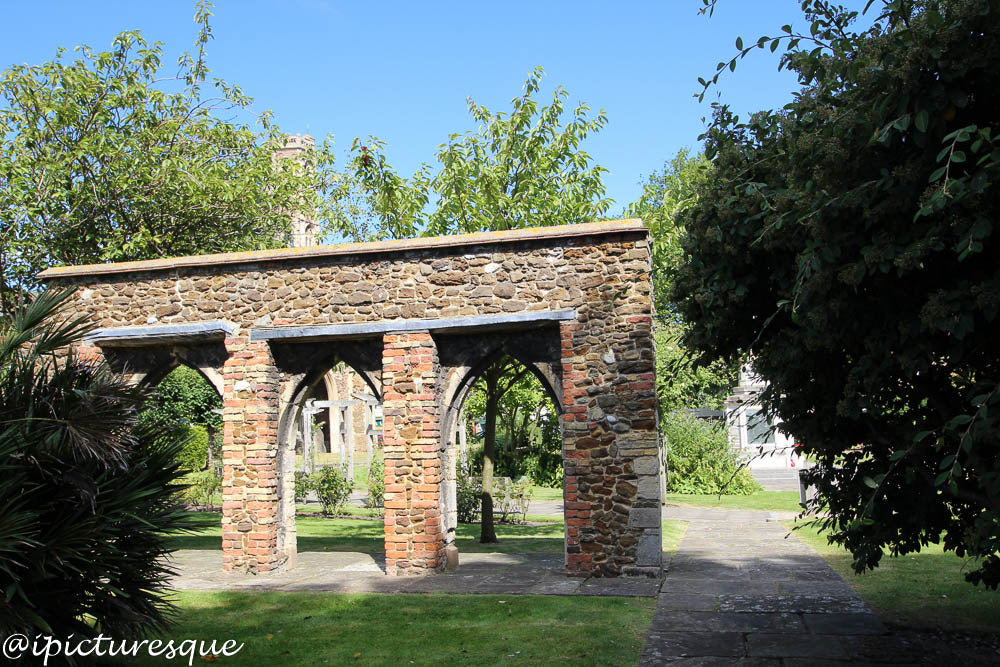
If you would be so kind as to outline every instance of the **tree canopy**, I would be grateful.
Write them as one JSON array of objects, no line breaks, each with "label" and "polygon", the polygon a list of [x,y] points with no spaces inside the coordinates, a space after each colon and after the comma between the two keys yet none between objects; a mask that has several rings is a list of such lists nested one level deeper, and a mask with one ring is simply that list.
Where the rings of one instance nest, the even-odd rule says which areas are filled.
[{"label": "tree canopy", "polygon": [[0,291],[8,312],[16,294],[34,289],[36,272],[53,264],[93,263],[273,247],[288,244],[291,215],[305,211],[334,228],[347,227],[341,213],[349,204],[344,178],[333,169],[333,154],[329,141],[303,153],[298,160],[274,160],[274,151],[284,145],[285,136],[265,112],[244,122],[224,118],[247,117],[252,100],[237,87],[217,79],[209,82],[204,48],[211,38],[210,3],[199,2],[195,17],[199,26],[196,55],[185,54],[179,59],[176,75],[162,73],[162,45],[148,43],[138,31],[123,32],[114,39],[109,52],[79,46],[72,62],[61,48],[54,60],[40,65],[15,65],[0,75]]},{"label": "tree canopy", "polygon": [[692,155],[688,149],[683,148],[659,170],[652,173],[643,185],[643,190],[639,199],[628,208],[628,216],[641,218],[650,231],[655,307],[659,320],[663,322],[677,319],[677,307],[671,300],[670,294],[675,275],[683,256],[681,241],[683,231],[680,215],[697,201],[699,191],[698,186],[707,176],[710,163],[702,153]]},{"label": "tree canopy", "polygon": [[527,77],[522,94],[512,99],[510,112],[494,112],[468,98],[468,110],[479,126],[475,132],[454,133],[438,148],[436,169],[425,163],[409,178],[400,177],[387,161],[383,142],[372,136],[365,142],[355,139],[350,166],[365,203],[355,212],[369,211],[369,219],[359,221],[357,233],[370,238],[406,238],[420,234],[439,235],[557,225],[589,221],[601,218],[613,202],[605,198],[604,172],[580,146],[587,136],[598,131],[608,122],[603,110],[591,119],[588,106],[582,102],[573,109],[570,120],[564,121],[567,91],[557,86],[550,105],[540,107],[536,98],[544,71],[538,67]]},{"label": "tree canopy", "polygon": [[692,155],[688,149],[683,149],[646,179],[640,199],[628,207],[628,214],[642,219],[650,231],[653,291],[656,316],[654,337],[657,370],[656,377],[658,402],[661,415],[680,410],[708,407],[721,410],[724,399],[736,383],[736,364],[724,362],[710,355],[694,355],[683,343],[683,333],[686,327],[671,293],[677,271],[682,263],[683,253],[681,242],[684,230],[680,214],[696,203],[700,185],[708,176],[710,163],[702,153]]},{"label": "tree canopy", "polygon": [[797,73],[801,87],[787,107],[742,119],[718,104],[704,140],[713,173],[700,187],[698,201],[682,215],[685,257],[673,291],[690,326],[686,341],[695,348],[732,359],[749,354],[757,371],[770,382],[762,404],[818,463],[809,476],[819,489],[830,538],[851,550],[857,571],[878,566],[884,549],[896,556],[936,542],[970,561],[967,579],[994,587],[1000,582],[1000,348],[995,334],[1000,301],[1000,248],[996,230],[1000,77],[1000,7],[992,0],[885,1],[871,28],[853,31],[856,14],[819,0],[801,3],[811,29],[801,33],[786,24],[779,35],[737,45],[738,53],[703,84],[708,88],[754,48],[782,50],[781,65]]}]

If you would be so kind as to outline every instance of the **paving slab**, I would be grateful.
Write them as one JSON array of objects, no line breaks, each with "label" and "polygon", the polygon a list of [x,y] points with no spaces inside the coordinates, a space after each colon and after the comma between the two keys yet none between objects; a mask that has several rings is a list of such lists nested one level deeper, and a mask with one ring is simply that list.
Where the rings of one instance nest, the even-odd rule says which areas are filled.
[{"label": "paving slab", "polygon": [[687,531],[667,570],[640,665],[680,664],[693,665],[892,664],[911,662],[914,656],[896,644],[870,608],[822,558],[774,519],[795,517],[771,512],[666,507],[665,518],[688,521]]},{"label": "paving slab", "polygon": [[874,614],[843,613],[826,613],[818,614],[802,613],[802,620],[809,632],[819,634],[874,635],[883,635],[887,633],[887,629]]},{"label": "paving slab", "polygon": [[[663,659],[690,657],[747,657],[744,634],[739,632],[665,632],[651,631],[643,658],[651,657]],[[641,661],[640,664],[650,664]]]},{"label": "paving slab", "polygon": [[826,659],[849,659],[856,651],[851,650],[850,642],[852,637],[828,635],[776,633],[749,633],[746,638],[748,655],[752,657],[782,658],[799,657]]},{"label": "paving slab", "polygon": [[658,608],[656,615],[658,623],[675,631],[682,632],[739,632],[743,633],[758,632],[802,632],[806,630],[801,617],[797,614],[781,613],[770,614],[702,611],[669,611]]},{"label": "paving slab", "polygon": [[562,554],[507,554],[485,553],[461,554],[459,570],[418,576],[386,576],[384,555],[353,552],[302,552],[297,555],[295,566],[275,572],[255,576],[221,571],[221,552],[213,550],[184,550],[173,553],[173,565],[178,573],[172,580],[173,588],[186,590],[316,591],[350,593],[418,594],[423,593],[518,595],[524,594],[638,597],[657,597],[662,579],[641,577],[591,578],[571,577],[566,574]]}]

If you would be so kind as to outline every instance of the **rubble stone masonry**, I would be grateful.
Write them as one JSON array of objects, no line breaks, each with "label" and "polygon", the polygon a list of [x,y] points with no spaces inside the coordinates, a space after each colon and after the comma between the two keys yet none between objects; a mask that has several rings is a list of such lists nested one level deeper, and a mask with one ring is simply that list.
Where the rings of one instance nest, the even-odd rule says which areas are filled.
[{"label": "rubble stone masonry", "polygon": [[[645,226],[634,220],[401,241],[301,248],[50,269],[39,276],[50,285],[77,287],[69,308],[102,328],[100,336],[82,346],[140,377],[162,377],[163,364],[191,358],[222,387],[224,430],[223,567],[258,574],[291,564],[294,554],[294,515],[278,511],[294,485],[278,430],[294,406],[282,404],[294,371],[282,365],[279,346],[307,342],[335,352],[340,340],[381,343],[386,499],[385,536],[387,572],[402,574],[434,570],[443,566],[442,451],[453,444],[441,431],[442,415],[451,402],[439,359],[467,333],[521,331],[526,327],[546,327],[561,340],[561,359],[550,360],[561,381],[565,479],[567,571],[579,575],[659,574],[660,565],[660,456],[657,448],[649,242]],[[163,330],[214,331],[221,320],[225,333],[164,335]]]}]

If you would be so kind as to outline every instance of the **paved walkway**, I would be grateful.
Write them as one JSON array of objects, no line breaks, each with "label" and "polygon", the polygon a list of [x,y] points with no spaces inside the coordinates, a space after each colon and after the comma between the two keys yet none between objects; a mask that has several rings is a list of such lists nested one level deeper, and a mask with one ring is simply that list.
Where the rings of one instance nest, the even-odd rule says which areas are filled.
[{"label": "paved walkway", "polygon": [[664,517],[689,521],[688,529],[668,569],[640,665],[803,665],[895,663],[918,664],[921,657],[901,639],[887,635],[884,626],[852,588],[816,553],[777,522],[785,513],[668,507]]},{"label": "paved walkway", "polygon": [[385,593],[428,593],[580,595],[601,596],[656,597],[661,581],[648,578],[587,578],[567,577],[562,554],[500,554],[470,553],[460,555],[460,566],[457,572],[414,576],[387,577],[384,572],[384,556],[354,552],[300,552],[294,569],[258,576],[222,573],[221,568],[221,552],[217,550],[182,550],[174,553],[175,565],[180,574],[171,580],[174,588],[190,590],[241,590],[362,592]]}]

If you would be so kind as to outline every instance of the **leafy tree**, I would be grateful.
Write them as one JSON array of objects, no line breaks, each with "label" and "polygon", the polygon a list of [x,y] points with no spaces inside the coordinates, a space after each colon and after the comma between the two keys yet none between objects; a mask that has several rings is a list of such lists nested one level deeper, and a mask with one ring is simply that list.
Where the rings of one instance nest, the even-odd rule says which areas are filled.
[{"label": "leafy tree", "polygon": [[7,313],[20,296],[35,289],[34,275],[50,265],[137,260],[159,257],[275,247],[288,243],[292,213],[309,212],[334,229],[348,229],[344,216],[351,208],[345,179],[333,169],[333,153],[329,141],[293,160],[274,160],[274,151],[284,144],[285,135],[271,122],[269,112],[256,117],[259,128],[221,118],[246,113],[253,100],[237,87],[217,79],[206,86],[205,46],[212,36],[209,20],[211,4],[199,1],[195,17],[199,27],[196,55],[180,57],[176,77],[161,73],[162,49],[159,43],[149,44],[137,31],[123,32],[113,40],[110,51],[97,52],[86,46],[77,47],[78,58],[70,62],[61,48],[51,63],[13,66],[0,75],[0,304]]},{"label": "leafy tree", "polygon": [[143,414],[145,418],[155,419],[160,423],[166,423],[201,426],[217,432],[221,430],[222,422],[221,415],[212,411],[222,408],[221,399],[216,390],[197,370],[181,365],[174,369],[159,382],[156,394]]},{"label": "leafy tree", "polygon": [[686,327],[679,323],[658,324],[654,332],[654,340],[656,359],[656,384],[658,403],[661,417],[676,411],[703,408],[722,409],[724,401],[738,381],[737,365],[721,359],[706,361],[710,357],[706,355],[704,359],[696,359],[684,345],[683,338]]},{"label": "leafy tree", "polygon": [[[497,427],[494,473],[514,478],[529,474],[535,483],[561,484],[562,461],[558,417],[553,404],[537,377],[529,372],[521,372],[524,368],[519,362],[507,364],[506,379],[514,380],[510,387],[497,401]],[[485,418],[488,394],[485,390],[485,381],[481,378],[473,386],[465,405],[465,413],[473,422]],[[476,463],[481,467],[482,461]]]},{"label": "leafy tree", "polygon": [[365,143],[355,139],[350,165],[373,218],[365,227],[373,238],[408,238],[419,234],[440,235],[575,223],[601,218],[613,202],[604,197],[603,167],[590,165],[590,156],[579,147],[587,136],[600,130],[608,122],[603,111],[590,119],[588,105],[581,103],[574,108],[571,119],[564,123],[566,91],[560,87],[554,91],[551,104],[540,108],[536,98],[544,71],[537,67],[525,81],[524,94],[511,100],[511,112],[492,112],[469,97],[468,108],[479,127],[475,133],[453,134],[439,147],[437,171],[425,163],[409,178],[400,177],[387,162],[383,143],[373,136]]},{"label": "leafy tree", "polygon": [[[481,543],[493,543],[497,542],[493,518],[493,489],[494,467],[497,456],[497,426],[501,400],[516,387],[519,381],[530,373],[527,367],[510,357],[504,356],[486,368],[484,372],[477,378],[475,387],[481,394],[484,421],[482,481],[482,500]],[[474,408],[469,414],[474,416],[477,412]],[[508,439],[508,447],[512,443]]]},{"label": "leafy tree", "polygon": [[84,320],[61,320],[57,310],[71,292],[43,292],[0,325],[0,503],[0,586],[6,595],[0,603],[0,631],[5,634],[93,637],[99,633],[124,639],[164,630],[174,609],[163,592],[173,571],[166,559],[166,537],[186,528],[185,516],[177,499],[179,471],[176,460],[183,443],[172,430],[152,421],[142,425],[138,419],[147,391],[129,384],[106,365],[56,354],[81,338],[88,328]]},{"label": "leafy tree", "polygon": [[705,138],[706,153],[714,163],[711,178],[701,186],[697,204],[683,214],[686,258],[673,291],[691,328],[685,340],[696,349],[735,358],[750,353],[757,372],[770,382],[762,404],[819,464],[808,476],[819,489],[830,539],[850,549],[857,571],[877,567],[885,549],[892,555],[911,553],[932,542],[971,560],[966,578],[995,588],[1000,582],[1000,451],[1000,354],[995,331],[1000,303],[1000,242],[996,231],[1000,73],[1000,7],[987,0],[885,1],[872,27],[857,33],[850,27],[857,14],[816,0],[801,3],[811,28],[803,34],[786,25],[778,37],[764,37],[746,46],[737,39],[737,56],[719,67],[721,73],[755,48],[784,49],[780,64],[797,72],[802,88],[783,110],[758,112],[745,121],[718,105]]},{"label": "leafy tree", "polygon": [[697,201],[699,184],[706,178],[710,164],[703,154],[691,155],[688,149],[680,149],[674,158],[665,163],[663,167],[649,176],[638,201],[629,206],[628,215],[641,218],[650,230],[655,309],[661,321],[676,320],[678,310],[670,297],[670,291],[675,275],[683,260],[681,241],[683,230],[680,224],[679,214],[693,206]]},{"label": "leafy tree", "polygon": [[702,357],[692,354],[683,343],[684,324],[670,292],[677,273],[684,260],[681,240],[684,231],[680,214],[689,209],[697,202],[699,187],[707,177],[710,164],[703,154],[691,155],[687,149],[681,149],[662,169],[651,174],[644,185],[640,199],[628,207],[628,215],[641,218],[650,230],[654,296],[656,317],[654,335],[657,364],[656,382],[661,418],[677,410],[710,407],[720,409],[725,397],[736,382],[736,365],[725,363],[709,355]]}]

